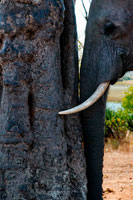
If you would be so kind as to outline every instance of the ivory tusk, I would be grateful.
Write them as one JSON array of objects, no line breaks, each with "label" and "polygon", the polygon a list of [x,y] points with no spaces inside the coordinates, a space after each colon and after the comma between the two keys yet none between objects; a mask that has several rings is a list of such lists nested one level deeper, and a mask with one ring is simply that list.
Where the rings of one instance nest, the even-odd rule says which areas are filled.
[{"label": "ivory tusk", "polygon": [[82,111],[86,109],[95,103],[104,93],[108,87],[110,83],[109,81],[107,82],[101,83],[97,88],[95,92],[90,96],[92,97],[89,97],[86,101],[75,107],[67,110],[61,111],[57,114],[61,115],[65,115],[72,114]]}]

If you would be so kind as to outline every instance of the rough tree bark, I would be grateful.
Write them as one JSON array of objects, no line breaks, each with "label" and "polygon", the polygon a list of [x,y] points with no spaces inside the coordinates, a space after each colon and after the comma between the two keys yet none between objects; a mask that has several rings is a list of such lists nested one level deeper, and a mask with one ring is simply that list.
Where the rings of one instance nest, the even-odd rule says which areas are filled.
[{"label": "rough tree bark", "polygon": [[45,0],[1,0],[0,3],[0,95],[0,199],[13,200],[86,200],[86,182],[84,157],[82,147],[82,139],[79,119],[77,115],[62,117],[58,116],[58,111],[68,107],[72,107],[77,104],[78,89],[78,67],[75,22],[73,0]]}]

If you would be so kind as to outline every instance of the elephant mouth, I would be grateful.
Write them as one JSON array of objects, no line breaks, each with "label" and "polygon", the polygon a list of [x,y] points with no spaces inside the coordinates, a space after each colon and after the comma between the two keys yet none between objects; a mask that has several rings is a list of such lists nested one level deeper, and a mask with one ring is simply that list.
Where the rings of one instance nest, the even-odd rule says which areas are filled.
[{"label": "elephant mouth", "polygon": [[101,83],[97,88],[93,94],[85,101],[79,105],[73,108],[67,110],[61,111],[57,114],[61,115],[65,115],[77,113],[86,109],[95,103],[105,92],[109,86],[110,85],[110,81],[106,81],[108,82]]}]

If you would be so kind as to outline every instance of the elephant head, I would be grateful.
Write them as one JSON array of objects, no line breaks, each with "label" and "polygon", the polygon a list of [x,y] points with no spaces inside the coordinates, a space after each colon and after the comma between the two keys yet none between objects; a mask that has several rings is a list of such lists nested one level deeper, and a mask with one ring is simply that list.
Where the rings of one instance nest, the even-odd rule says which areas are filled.
[{"label": "elephant head", "polygon": [[[86,37],[84,50],[81,69],[80,80],[80,94],[81,104],[74,108],[70,109],[66,111],[59,112],[59,114],[70,114],[75,113],[81,111],[81,118],[82,122],[85,145],[85,153],[87,164],[88,192],[88,200],[102,200],[102,174],[103,160],[104,138],[104,120],[105,110],[107,91],[109,84],[113,84],[128,71],[133,70],[133,0],[93,0],[91,6],[86,29]],[[91,97],[88,99],[89,95]],[[88,106],[93,105],[90,107]]]}]

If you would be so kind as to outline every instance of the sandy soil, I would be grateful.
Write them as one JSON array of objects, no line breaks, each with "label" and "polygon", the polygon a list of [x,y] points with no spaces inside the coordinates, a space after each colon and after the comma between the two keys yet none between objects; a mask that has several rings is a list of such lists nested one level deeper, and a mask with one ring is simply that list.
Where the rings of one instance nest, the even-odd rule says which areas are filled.
[{"label": "sandy soil", "polygon": [[106,145],[105,147],[104,166],[103,172],[104,176],[103,187],[104,192],[103,194],[104,200],[133,200],[133,140],[128,141],[130,142],[126,142],[120,145],[118,149],[119,150],[113,150],[110,146]]}]

